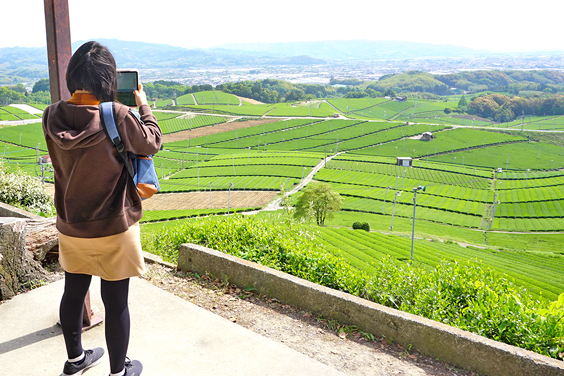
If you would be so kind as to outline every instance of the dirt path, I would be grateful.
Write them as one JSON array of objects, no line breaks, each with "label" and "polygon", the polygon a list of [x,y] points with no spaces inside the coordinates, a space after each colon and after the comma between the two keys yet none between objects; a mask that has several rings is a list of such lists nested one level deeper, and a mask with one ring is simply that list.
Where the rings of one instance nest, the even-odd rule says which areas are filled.
[{"label": "dirt path", "polygon": [[282,119],[262,118],[261,119],[244,121],[233,121],[211,126],[196,128],[196,129],[179,132],[163,135],[163,143],[185,140],[189,138],[193,138],[220,133],[237,129],[241,129],[254,126],[281,120]]},{"label": "dirt path", "polygon": [[252,104],[260,105],[265,103],[249,98],[241,97],[237,96],[237,99],[238,97],[240,101],[240,105],[242,105],[242,102],[246,102]]},{"label": "dirt path", "polygon": [[394,345],[381,338],[372,339],[359,332],[341,326],[337,323],[281,303],[276,300],[250,292],[243,291],[235,286],[212,279],[207,276],[199,277],[188,273],[184,273],[156,264],[149,264],[143,278],[157,286],[256,333],[280,343],[350,376],[389,376],[393,375],[412,376],[478,376],[478,374],[451,366],[398,345]]},{"label": "dirt path", "polygon": [[[159,194],[155,195],[149,200],[143,201],[143,210],[147,211],[152,210],[204,209],[211,208],[227,208],[229,199],[229,206],[232,208],[239,208],[262,207],[272,200],[279,192],[273,191],[232,191],[229,196],[229,191],[215,191],[209,192],[201,191],[199,192],[171,193]],[[205,190],[205,185],[201,187]]]}]

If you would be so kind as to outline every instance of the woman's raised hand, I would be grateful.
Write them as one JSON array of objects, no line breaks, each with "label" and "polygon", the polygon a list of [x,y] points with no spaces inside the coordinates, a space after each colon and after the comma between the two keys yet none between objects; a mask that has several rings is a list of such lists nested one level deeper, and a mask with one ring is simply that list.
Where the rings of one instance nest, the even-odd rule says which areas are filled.
[{"label": "woman's raised hand", "polygon": [[138,90],[136,90],[133,92],[135,96],[135,100],[138,107],[139,107],[145,104],[148,104],[146,93],[143,90],[143,86],[140,82],[138,85]]}]

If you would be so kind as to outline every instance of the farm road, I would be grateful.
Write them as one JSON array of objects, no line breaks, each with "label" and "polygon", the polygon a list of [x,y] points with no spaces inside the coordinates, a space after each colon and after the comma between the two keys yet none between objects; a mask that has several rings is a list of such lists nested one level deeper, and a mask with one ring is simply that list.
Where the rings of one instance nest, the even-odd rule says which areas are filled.
[{"label": "farm road", "polygon": [[[288,196],[296,193],[312,180],[315,175],[320,169],[324,167],[326,163],[330,161],[333,158],[343,153],[342,151],[338,153],[321,160],[313,169],[310,174],[301,181],[295,188],[288,192],[287,192],[285,196]],[[261,210],[272,211],[277,210],[281,208],[280,204],[282,197],[277,198],[277,199],[270,203],[264,208]]]},{"label": "farm road", "polygon": [[[167,193],[154,195],[151,199],[143,202],[143,210],[168,210],[189,209],[212,208],[224,208],[228,206],[228,192],[224,191],[212,191],[211,194],[207,191],[200,192],[174,193]],[[230,193],[230,207],[235,208],[262,207],[268,203],[262,210],[274,211],[280,208],[281,197],[271,202],[270,201],[279,193],[275,191],[237,191],[235,190]],[[341,152],[321,160],[314,168],[311,173],[307,176],[293,189],[286,194],[289,195],[296,193],[312,180],[314,175],[326,165],[324,164],[343,152]],[[245,213],[248,214],[257,213],[257,211]]]}]

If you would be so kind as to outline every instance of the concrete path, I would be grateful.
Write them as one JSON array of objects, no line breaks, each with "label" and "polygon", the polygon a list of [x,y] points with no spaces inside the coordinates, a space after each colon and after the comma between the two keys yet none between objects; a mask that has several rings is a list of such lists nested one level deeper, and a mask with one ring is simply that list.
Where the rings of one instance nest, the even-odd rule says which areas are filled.
[{"label": "concrete path", "polygon": [[35,119],[15,120],[4,121],[0,121],[0,125],[3,125],[14,126],[26,124],[41,123],[42,121],[42,119],[41,118],[37,118]]},{"label": "concrete path", "polygon": [[[302,179],[300,183],[295,187],[291,191],[287,192],[285,196],[288,196],[296,193],[302,189],[305,185],[312,181],[316,173],[325,166],[327,162],[328,162],[335,157],[343,153],[344,152],[340,152],[335,154],[321,160],[304,179]],[[264,208],[258,211],[273,211],[281,209],[280,204],[282,200],[282,197],[280,197],[270,203]],[[257,213],[257,211],[252,213]]]},{"label": "concrete path", "polygon": [[[139,359],[144,365],[143,375],[162,376],[166,375],[271,376],[303,375],[312,376],[338,376],[343,374],[289,348],[252,332],[156,287],[140,278],[132,278],[130,291],[131,335],[128,356],[133,359]],[[63,291],[63,281],[59,281],[18,296],[0,305],[0,375],[60,375],[66,356],[61,329],[57,326],[59,301]],[[82,334],[85,348],[102,347],[106,350],[104,335],[104,323]],[[90,289],[93,311],[103,316],[104,308],[100,298],[100,279],[95,277]],[[106,351],[103,362],[98,366],[84,373],[89,376],[107,376],[109,372],[109,363]]]},{"label": "concrete path", "polygon": [[43,113],[43,111],[29,105],[25,104],[10,104],[10,106],[22,110],[31,114],[36,114],[38,115]]}]

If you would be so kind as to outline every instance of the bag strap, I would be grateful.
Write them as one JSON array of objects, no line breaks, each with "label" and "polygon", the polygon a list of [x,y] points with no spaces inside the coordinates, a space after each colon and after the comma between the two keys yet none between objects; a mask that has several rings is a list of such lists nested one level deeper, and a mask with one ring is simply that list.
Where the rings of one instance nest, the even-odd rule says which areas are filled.
[{"label": "bag strap", "polygon": [[101,122],[105,130],[108,137],[122,158],[128,171],[132,178],[135,176],[134,172],[128,157],[128,155],[120,136],[115,123],[115,119],[114,115],[115,111],[115,106],[114,102],[102,102],[99,106]]},{"label": "bag strap", "polygon": [[[128,172],[132,179],[134,178],[134,172],[128,157],[127,151],[126,151],[116,126],[114,114],[115,110],[114,106],[114,102],[102,102],[99,106],[101,123],[108,137],[122,158]],[[109,208],[113,211],[116,209],[118,205],[121,196],[119,194]],[[125,191],[127,184],[127,177],[126,179],[121,192]]]}]

